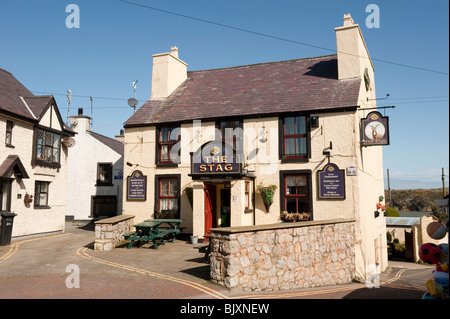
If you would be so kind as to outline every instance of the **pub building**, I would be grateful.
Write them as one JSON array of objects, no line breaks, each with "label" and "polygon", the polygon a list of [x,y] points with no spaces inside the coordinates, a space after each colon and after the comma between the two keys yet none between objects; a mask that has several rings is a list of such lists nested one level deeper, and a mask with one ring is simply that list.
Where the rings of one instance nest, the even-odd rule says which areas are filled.
[{"label": "pub building", "polygon": [[[355,262],[363,265],[378,264],[382,272],[387,266],[385,216],[374,213],[380,195],[384,194],[382,155],[382,144],[365,146],[363,141],[376,138],[363,132],[362,121],[369,115],[377,117],[373,65],[359,27],[349,15],[344,15],[344,26],[336,28],[337,54],[292,60],[199,71],[187,71],[187,64],[179,58],[177,48],[173,47],[170,52],[153,55],[152,86],[151,99],[146,102],[125,122],[124,181],[124,214],[135,215],[135,223],[152,218],[181,218],[186,232],[202,238],[209,233],[209,228],[280,223],[287,213],[296,213],[304,219],[317,221],[345,218],[355,220]],[[272,197],[265,203],[262,188],[275,189]]]}]

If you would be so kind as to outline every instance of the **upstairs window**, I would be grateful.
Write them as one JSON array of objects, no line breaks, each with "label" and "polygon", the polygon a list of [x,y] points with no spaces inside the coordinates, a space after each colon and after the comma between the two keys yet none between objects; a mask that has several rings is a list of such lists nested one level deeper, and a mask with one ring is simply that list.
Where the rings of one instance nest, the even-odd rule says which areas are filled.
[{"label": "upstairs window", "polygon": [[158,142],[157,147],[157,164],[178,164],[178,159],[179,153],[175,154],[172,151],[172,147],[179,141],[180,135],[180,127],[168,127],[160,127],[157,131]]},{"label": "upstairs window", "polygon": [[97,184],[97,186],[108,186],[113,185],[112,174],[113,167],[111,163],[98,163]]},{"label": "upstairs window", "polygon": [[60,161],[61,137],[59,134],[41,129],[36,129],[35,156],[36,163],[44,165],[55,166],[59,167]]},{"label": "upstairs window", "polygon": [[286,117],[281,120],[280,125],[281,129],[280,144],[281,160],[297,159],[306,159],[310,157],[310,149],[309,132],[308,121],[307,117],[303,116],[294,116],[290,117]]},{"label": "upstairs window", "polygon": [[6,127],[5,144],[7,146],[12,146],[12,140],[13,128],[14,124],[12,121],[8,120],[6,122]]},{"label": "upstairs window", "polygon": [[221,121],[217,124],[220,135],[216,138],[221,140],[225,143],[227,143],[232,146],[237,153],[243,153],[243,136],[242,121],[238,120],[228,120],[226,121]]}]

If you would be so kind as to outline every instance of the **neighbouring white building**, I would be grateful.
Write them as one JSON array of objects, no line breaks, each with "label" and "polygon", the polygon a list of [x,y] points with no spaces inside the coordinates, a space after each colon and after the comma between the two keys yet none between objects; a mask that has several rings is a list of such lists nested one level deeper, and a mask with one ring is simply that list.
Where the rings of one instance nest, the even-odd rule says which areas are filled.
[{"label": "neighbouring white building", "polygon": [[[314,221],[350,219],[355,221],[355,277],[361,280],[373,274],[374,265],[381,273],[388,265],[386,243],[386,225],[384,215],[376,209],[384,192],[382,146],[378,142],[388,137],[387,124],[377,111],[373,65],[359,26],[354,23],[350,15],[344,15],[344,26],[336,28],[337,54],[325,56],[200,71],[187,71],[187,64],[178,57],[178,48],[172,48],[171,52],[153,55],[152,97],[125,122],[124,181],[123,212],[135,216],[135,223],[152,218],[182,218],[187,231],[202,238],[214,227],[244,226],[280,223],[284,212],[293,213]],[[276,189],[271,204],[267,206],[257,188],[271,186]]]},{"label": "neighbouring white building", "polygon": [[35,96],[16,79],[10,72],[0,69],[0,212],[4,213],[9,212],[16,214],[13,222],[12,237],[65,231],[67,157],[70,152],[68,146],[71,138],[75,133],[63,122],[55,100],[53,96]]},{"label": "neighbouring white building", "polygon": [[121,141],[110,138],[92,131],[90,125],[91,118],[83,114],[83,110],[80,108],[77,116],[71,116],[69,120],[70,126],[76,133],[74,140],[74,144],[71,149],[71,155],[68,160],[67,185],[67,200],[66,215],[68,219],[81,220],[95,219],[115,216],[121,214],[122,210],[122,198],[123,154],[124,145]]}]

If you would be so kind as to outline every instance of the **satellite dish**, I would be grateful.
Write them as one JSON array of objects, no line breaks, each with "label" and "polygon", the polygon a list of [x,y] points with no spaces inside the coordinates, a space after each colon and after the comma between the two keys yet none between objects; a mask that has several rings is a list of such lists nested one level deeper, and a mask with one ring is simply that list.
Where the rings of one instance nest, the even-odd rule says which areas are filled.
[{"label": "satellite dish", "polygon": [[67,147],[71,147],[75,145],[76,143],[75,139],[71,137],[67,137],[63,139],[63,144]]},{"label": "satellite dish", "polygon": [[138,105],[138,101],[134,98],[130,98],[129,100],[128,98],[128,105],[131,107],[136,107]]},{"label": "satellite dish", "polygon": [[69,120],[70,128],[72,128],[76,127],[78,123],[77,119],[73,118],[72,118]]},{"label": "satellite dish", "polygon": [[130,98],[129,100],[128,98],[128,104],[129,106],[134,108],[134,112],[137,105],[138,105],[138,101],[134,98]]}]

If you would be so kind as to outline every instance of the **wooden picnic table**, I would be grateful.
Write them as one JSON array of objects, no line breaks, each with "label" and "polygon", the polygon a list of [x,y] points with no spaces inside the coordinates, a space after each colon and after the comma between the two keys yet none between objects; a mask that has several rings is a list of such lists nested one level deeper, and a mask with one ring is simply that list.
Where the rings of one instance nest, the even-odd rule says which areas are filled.
[{"label": "wooden picnic table", "polygon": [[[157,249],[159,245],[158,246],[157,240],[159,240],[161,245],[165,245],[164,240],[167,237],[171,238],[173,243],[175,241],[176,235],[181,232],[180,225],[183,221],[183,219],[150,219],[135,225],[133,225],[137,231],[123,235],[125,238],[130,240],[128,247],[129,250],[136,241],[151,241],[155,249]],[[167,229],[161,229],[160,226],[166,224]]]}]

